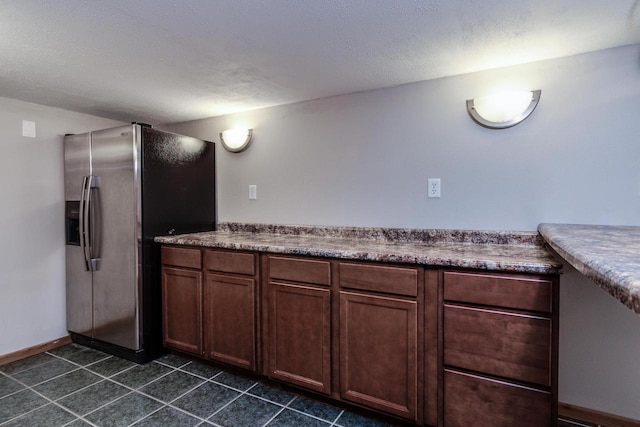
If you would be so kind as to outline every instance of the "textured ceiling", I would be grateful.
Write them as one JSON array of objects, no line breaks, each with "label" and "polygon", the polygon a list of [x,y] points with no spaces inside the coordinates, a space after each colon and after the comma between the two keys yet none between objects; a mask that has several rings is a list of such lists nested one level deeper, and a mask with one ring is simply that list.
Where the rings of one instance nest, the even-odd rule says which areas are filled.
[{"label": "textured ceiling", "polygon": [[127,121],[134,120],[152,123],[183,121],[276,105],[552,58],[640,42],[640,0],[180,0],[2,0],[0,7],[0,96],[7,97]]}]

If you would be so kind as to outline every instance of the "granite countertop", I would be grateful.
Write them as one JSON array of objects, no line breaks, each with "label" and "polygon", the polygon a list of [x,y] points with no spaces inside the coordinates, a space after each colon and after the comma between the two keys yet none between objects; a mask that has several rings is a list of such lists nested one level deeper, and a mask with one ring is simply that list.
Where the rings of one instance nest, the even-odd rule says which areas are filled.
[{"label": "granite countertop", "polygon": [[569,225],[565,224],[540,224],[538,230],[549,246],[570,264],[635,312],[640,314],[640,227],[634,226]]},{"label": "granite countertop", "polygon": [[358,260],[414,264],[428,266],[469,268],[513,272],[548,274],[560,273],[562,265],[544,246],[536,232],[475,231],[457,230],[393,229],[352,227],[326,227],[220,223],[217,231],[156,237],[155,241],[160,243],[213,248],[218,248]]}]

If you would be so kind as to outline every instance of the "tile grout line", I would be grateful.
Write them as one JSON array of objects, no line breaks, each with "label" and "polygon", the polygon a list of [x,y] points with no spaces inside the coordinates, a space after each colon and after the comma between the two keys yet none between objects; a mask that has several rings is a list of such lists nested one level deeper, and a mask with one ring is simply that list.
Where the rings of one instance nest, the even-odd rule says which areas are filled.
[{"label": "tile grout line", "polygon": [[81,416],[83,419],[89,415],[90,415],[99,410],[127,396],[131,395],[135,392],[134,390],[130,390],[129,392],[122,395],[92,410]]},{"label": "tile grout line", "polygon": [[[4,372],[2,374],[12,380],[20,384],[24,387],[23,391],[27,390],[43,398],[48,403],[46,403],[31,410],[18,415],[10,419],[3,421],[0,425],[4,425],[11,421],[12,421],[29,414],[51,404],[81,419],[81,417],[68,409],[59,405],[51,399],[33,388],[39,385],[73,372],[79,371],[82,367],[81,366],[64,373],[40,382],[30,386],[16,378]],[[51,360],[51,361],[40,364],[31,368],[16,372],[16,374],[29,371],[30,369],[34,369],[54,362],[56,360]],[[60,358],[45,352],[44,354],[55,357],[60,360]],[[78,366],[76,363],[65,361]]]},{"label": "tile grout line", "polygon": [[258,383],[256,380],[255,382],[252,386],[245,390],[239,389],[229,385],[216,381],[213,380],[217,375],[208,380],[208,381],[214,384],[222,386],[230,389],[239,393],[244,394],[248,393],[249,390],[255,387]]},{"label": "tile grout line", "polygon": [[[205,380],[208,381],[223,373],[225,371],[221,370],[212,376],[210,377],[205,377],[201,375],[193,373],[182,368],[189,365],[194,363],[190,362],[177,369],[178,371],[192,375]],[[217,369],[219,368],[214,368]]]},{"label": "tile grout line", "polygon": [[[20,392],[24,390],[24,388],[18,390],[1,397],[0,396],[0,401],[5,398],[9,397]],[[15,381],[13,378],[3,372],[0,372],[0,376],[1,375],[5,377],[11,381]],[[1,422],[0,424],[2,424]]]},{"label": "tile grout line", "polygon": [[[241,396],[246,393],[232,387],[205,379],[202,383],[179,396],[168,404],[161,400],[155,397],[140,391],[140,389],[176,371],[180,370],[170,365],[162,364],[172,368],[173,370],[156,379],[142,385],[137,389],[136,389],[112,379],[112,377],[141,365],[135,365],[115,374],[108,378],[100,374],[97,375],[116,384],[124,387],[131,391],[85,414],[85,416],[89,415],[97,411],[114,402],[134,393],[137,393],[164,405],[151,413],[154,413],[166,406],[170,407],[193,417],[204,422],[209,423],[208,420],[186,411],[171,404],[177,399],[201,386],[206,382],[211,382],[217,385],[221,385],[232,390],[240,392],[241,394],[225,405],[225,407]],[[212,379],[226,372],[221,370],[210,379]],[[140,419],[135,421],[134,424],[137,423],[151,414],[148,414]],[[254,387],[258,383],[254,383],[247,391]],[[189,362],[180,366],[185,366],[192,362]]]},{"label": "tile grout line", "polygon": [[[247,395],[275,405],[281,407],[277,414],[273,418],[281,413],[285,408],[310,417],[331,425],[333,427],[344,411],[342,410],[336,417],[333,422],[327,420],[294,408],[288,406],[296,400],[298,396],[294,396],[285,406],[281,404],[263,397],[251,394],[251,390],[261,383],[257,380],[250,388],[244,390],[213,380],[228,371],[221,370],[209,379],[180,369],[181,368],[190,364],[190,362],[177,368],[169,365],[162,364],[172,368],[176,371],[183,372],[187,374],[192,375],[205,380],[200,384],[194,387],[167,403],[151,395],[145,393],[139,389],[156,381],[162,377],[145,384],[138,389],[132,390],[138,393],[164,404],[164,405],[196,418],[207,423],[214,423],[209,419],[217,414],[243,395]],[[239,395],[217,410],[205,419],[198,416],[173,405],[173,403],[204,384],[205,382],[209,382],[240,393]],[[136,421],[132,426],[163,408],[161,407],[144,417]],[[167,372],[163,377],[169,374]],[[273,421],[270,418],[269,422]]]},{"label": "tile grout line", "polygon": [[[86,387],[89,387],[105,380],[108,380],[129,390],[129,392],[102,405],[83,415],[78,414],[45,396],[21,382],[19,382],[35,393],[39,395],[58,407],[74,415],[93,426],[96,425],[84,417],[87,416],[126,396],[130,395],[134,392],[138,391],[126,385],[110,379],[111,378],[85,368],[114,357],[112,356],[108,356],[99,360],[95,361],[84,366],[58,355],[51,354],[50,355],[59,359],[78,366],[78,368],[58,376],[59,377],[79,370],[84,369],[93,374],[103,379]],[[132,369],[137,365],[133,365],[133,366],[126,368],[121,371],[114,374],[111,377],[115,376]],[[61,397],[57,400],[64,398],[79,391],[78,389],[72,393]],[[25,415],[33,411],[30,411],[19,416]],[[38,385],[50,380],[48,380],[37,384]],[[70,422],[74,422],[77,420],[73,420]],[[78,353],[85,351],[84,350],[76,353]],[[145,386],[150,383],[142,385]]]},{"label": "tile grout line", "polygon": [[[177,370],[197,377],[204,380],[202,383],[192,388],[165,404],[165,406],[179,411],[185,414],[193,417],[205,423],[213,423],[213,421],[198,416],[174,405],[175,402],[201,386],[205,383],[209,382],[213,384],[222,386],[231,390],[239,392],[240,394],[226,405],[227,406],[232,403],[243,395],[247,395],[275,405],[281,407],[281,409],[276,416],[290,405],[297,397],[295,395],[285,406],[279,403],[250,393],[250,390],[263,383],[257,382],[244,392],[239,389],[234,388],[227,385],[210,380],[226,372],[227,371],[222,370],[210,378],[209,379],[180,369]],[[222,406],[218,411],[214,412],[209,418],[224,408]],[[140,393],[152,398],[154,397],[141,392]],[[140,422],[142,420],[138,420],[136,423]],[[154,412],[154,413],[161,409],[161,408]]]},{"label": "tile grout line", "polygon": [[[281,413],[285,411],[291,403],[297,399],[297,396],[295,396],[285,405],[261,427],[265,427],[281,414]],[[249,394],[252,396],[254,395]],[[264,400],[268,401],[267,399]]]},{"label": "tile grout line", "polygon": [[[76,367],[76,368],[55,376],[43,381],[41,381],[30,386],[28,387],[34,387],[39,386],[48,382],[54,380],[71,373],[76,372],[83,368],[80,367]],[[14,378],[13,379],[17,381],[17,380],[18,379]]]},{"label": "tile grout line", "polygon": [[[85,365],[82,365],[72,360],[59,355],[52,353],[47,352],[43,353],[55,358],[61,360],[81,366],[88,366],[102,361],[113,357],[115,356],[102,352],[99,353],[104,353],[104,357],[95,361],[89,363]],[[78,354],[84,353],[92,349],[88,348],[87,349],[73,353],[66,357],[71,357]],[[99,352],[97,349],[96,352]]]},{"label": "tile grout line", "polygon": [[[257,398],[257,399],[283,407],[287,407],[291,402],[297,398],[297,396],[295,396],[285,405],[261,396],[248,392],[247,394],[251,397]],[[263,383],[258,383],[261,384]]]},{"label": "tile grout line", "polygon": [[[0,425],[4,425],[9,422],[31,413],[35,411],[51,404],[88,423],[93,426],[96,425],[87,420],[82,416],[63,406],[59,404],[45,395],[41,393],[19,380],[12,378],[15,381],[21,384],[28,390],[46,400],[48,403],[21,414],[17,416],[3,422]],[[78,370],[77,369],[67,372],[68,373],[74,372]],[[75,423],[76,419],[69,421]]]},{"label": "tile grout line", "polygon": [[[213,380],[227,371],[222,370],[208,379],[181,369],[193,362],[190,361],[177,367],[158,361],[151,362],[171,369],[172,370],[151,381],[142,385],[136,389],[111,378],[130,370],[140,365],[135,365],[116,373],[109,377],[94,372],[87,368],[108,359],[113,358],[113,356],[108,356],[104,358],[83,366],[61,356],[51,355],[52,356],[77,366],[77,368],[60,375],[34,385],[39,385],[70,373],[84,369],[103,379],[66,395],[62,396],[56,400],[62,399],[101,382],[108,380],[129,390],[130,392],[118,397],[83,415],[80,415],[75,413],[43,395],[37,393],[56,406],[93,425],[91,422],[83,418],[127,396],[137,393],[162,404],[159,408],[139,419],[129,425],[134,425],[139,422],[166,407],[170,407],[195,418],[205,423],[214,423],[208,420],[244,395],[248,395],[281,407],[276,416],[286,409],[296,398],[295,395],[285,406],[261,397],[250,394],[249,391],[255,387],[260,382],[256,382],[245,391],[220,382]],[[236,391],[240,394],[205,419],[184,410],[173,405],[175,401],[204,384],[206,381]],[[139,390],[177,371],[182,372],[205,380],[202,383],[188,390],[168,403],[145,393]],[[15,418],[17,418],[33,411],[30,411]],[[295,411],[301,413],[303,412],[292,409]],[[47,405],[43,405],[35,410]],[[312,416],[314,418],[320,419],[316,417]]]},{"label": "tile grout line", "polygon": [[32,409],[28,411],[13,417],[2,422],[0,422],[0,426],[4,425],[21,417],[29,414],[35,411],[45,407],[51,404],[53,402],[49,401],[48,401],[42,405]]},{"label": "tile grout line", "polygon": [[[107,377],[97,373],[96,374],[101,377],[105,380],[109,380],[117,385],[121,386],[130,391],[129,392],[110,401],[86,413],[84,416],[90,415],[117,401],[122,399],[127,396],[133,395],[135,393],[139,394],[156,401],[162,404],[158,409],[152,412],[153,414],[167,405],[162,401],[152,396],[146,394],[138,390],[170,374],[175,371],[175,368],[163,375],[153,380],[143,384],[136,389],[125,384],[121,383],[116,380],[111,379],[111,378],[120,374],[127,371],[131,370],[137,366],[143,366],[141,365],[134,365],[132,366],[112,375],[111,377]],[[148,414],[133,422],[136,423],[151,414]]]},{"label": "tile grout line", "polygon": [[334,420],[331,424],[331,427],[337,426],[337,422],[344,413],[346,411],[342,410],[341,410],[337,417]]},{"label": "tile grout line", "polygon": [[297,413],[302,414],[311,418],[313,418],[328,424],[333,425],[344,411],[342,409],[340,412],[336,417],[333,422],[330,421],[311,414],[295,408],[289,407],[286,408],[290,410]]},{"label": "tile grout line", "polygon": [[[96,373],[99,376],[129,390],[129,392],[100,406],[85,414],[85,416],[90,415],[107,406],[125,397],[136,393],[162,404],[159,408],[146,415],[129,425],[133,425],[148,417],[149,416],[167,406],[194,417],[199,420],[206,422],[206,419],[201,418],[180,408],[172,406],[157,398],[141,391],[140,389],[160,379],[165,377],[174,372],[181,371],[177,368],[163,363],[157,363],[161,365],[172,368],[172,370],[153,380],[143,384],[137,390],[112,378],[122,373],[142,365],[135,365],[114,374],[109,377]],[[209,380],[205,379],[202,383],[194,387],[170,402],[172,402],[201,386],[203,384]],[[192,362],[188,362],[180,366],[185,366]],[[214,377],[222,373],[222,371],[217,374]]]},{"label": "tile grout line", "polygon": [[[169,365],[163,364],[162,365],[172,368],[172,371],[168,372],[160,377],[142,385],[137,389],[135,389],[125,384],[121,383],[111,378],[129,370],[141,365],[134,365],[121,371],[114,374],[109,377],[103,375],[92,371],[89,371],[100,377],[104,380],[108,380],[129,390],[129,392],[98,407],[87,413],[83,416],[77,416],[84,421],[86,421],[93,425],[95,425],[83,417],[90,415],[114,402],[132,394],[133,393],[137,393],[156,401],[160,403],[165,406],[169,406],[174,409],[178,410],[205,422],[209,422],[208,420],[201,418],[197,416],[172,405],[166,403],[152,396],[138,390],[168,375],[173,372],[178,371],[179,369]],[[242,393],[233,400],[234,401],[238,398],[244,393],[239,390],[223,384],[211,381],[210,380],[226,372],[221,370],[221,371],[214,375],[211,379],[207,379],[201,384],[189,391],[191,391],[200,386],[205,382],[209,381],[215,384],[220,385],[233,390]],[[88,366],[97,363],[101,361],[109,359],[111,357],[107,357],[107,358],[94,362],[86,366]],[[69,361],[61,357],[55,356],[64,360],[74,364],[79,365],[77,363]],[[190,362],[180,366],[183,367],[192,362]],[[253,388],[257,383],[250,387],[249,389]],[[63,408],[68,412],[73,413],[67,409]],[[158,410],[162,409],[162,405]],[[135,421],[138,422],[142,419]],[[80,368],[84,368],[81,365]],[[232,402],[229,402],[226,406]],[[60,406],[58,403],[56,406]],[[186,372],[187,373],[193,375],[193,374]],[[176,400],[175,398],[172,402]]]},{"label": "tile grout line", "polygon": [[[199,384],[189,389],[183,393],[166,403],[163,401],[164,405],[151,413],[140,419],[131,424],[134,425],[147,418],[164,408],[168,407],[179,411],[195,418],[203,422],[207,420],[196,415],[182,409],[178,407],[172,405],[174,402],[200,387],[208,381],[206,379]],[[139,391],[138,393],[151,398],[156,399],[155,397],[147,394],[143,392]],[[174,372],[184,372],[176,368]],[[201,379],[203,377],[197,377]],[[189,363],[182,366],[188,365]]]},{"label": "tile grout line", "polygon": [[[228,402],[213,413],[206,419],[207,422],[211,422],[209,420],[241,397],[247,394],[248,391],[255,387],[258,383],[256,381],[253,385],[243,392],[240,392],[240,394]],[[231,390],[239,391],[239,390],[232,388],[227,386],[227,387],[233,389]],[[222,372],[213,377],[214,378],[218,376],[218,375],[222,374]],[[221,385],[219,383],[212,381],[215,384]],[[217,425],[217,423],[213,422],[213,423]]]},{"label": "tile grout line", "polygon": [[193,362],[189,360],[189,361],[183,364],[178,366],[174,366],[161,361],[158,359],[154,360],[150,363],[155,363],[161,365],[172,368],[172,369],[179,370],[183,367],[188,365],[192,363]]},{"label": "tile grout line", "polygon": [[[117,357],[108,355],[103,358],[85,365],[69,360],[57,355],[46,352],[44,353],[56,359],[64,361],[76,366],[77,368],[36,384],[29,386],[4,372],[0,371],[0,378],[3,376],[24,386],[25,388],[4,396],[0,400],[18,393],[26,389],[45,399],[47,403],[3,422],[0,425],[4,425],[14,420],[51,404],[52,404],[77,418],[70,421],[64,426],[74,423],[79,419],[95,427],[95,424],[84,418],[117,401],[135,393],[160,403],[160,407],[128,425],[132,426],[138,424],[149,417],[165,408],[170,408],[200,421],[199,425],[219,425],[210,419],[218,414],[243,396],[247,395],[280,407],[278,411],[263,425],[266,426],[281,414],[288,409],[292,411],[318,420],[329,425],[329,427],[338,426],[337,422],[346,411],[341,410],[332,422],[289,406],[299,397],[294,395],[285,405],[251,393],[262,382],[256,381],[245,391],[214,380],[228,372],[222,369],[215,367],[219,372],[209,378],[200,375],[183,369],[195,362],[189,361],[181,365],[175,366],[156,360],[151,363],[170,368],[170,371],[142,385],[136,389],[111,378],[133,369],[138,365],[134,365],[108,376],[92,371],[91,366],[110,359],[117,359]],[[205,419],[173,405],[177,401],[208,382],[240,393]],[[100,383],[106,383],[107,380],[128,390],[128,392],[88,412],[84,415],[80,415],[56,402]],[[175,372],[180,372],[202,380],[200,384],[192,387],[166,403],[159,399],[139,390]],[[32,388],[80,370],[81,368],[96,376],[100,379],[93,383],[53,400]],[[53,362],[54,359],[33,367],[15,373],[21,373]],[[77,354],[89,350],[85,349],[71,354]]]},{"label": "tile grout line", "polygon": [[[105,357],[102,358],[84,365],[82,365],[79,363],[54,354],[50,354],[51,356],[63,361],[73,364],[80,367],[85,368],[94,365],[112,358],[115,356],[109,355],[105,353]],[[73,353],[76,354],[78,353]]]},{"label": "tile grout line", "polygon": [[[44,362],[22,370],[14,372],[11,374],[7,373],[3,371],[0,373],[2,373],[8,376],[24,372],[52,363],[55,360],[50,360]],[[51,354],[47,352],[43,352],[29,357],[32,357],[43,354],[54,357],[60,359],[58,356]],[[18,361],[12,362],[13,363],[18,362],[21,360],[16,360]],[[10,362],[9,364],[3,366],[7,366],[11,364]],[[80,352],[85,351],[84,349]],[[27,360],[25,359],[20,359],[23,360]]]},{"label": "tile grout line", "polygon": [[154,414],[167,407],[166,403],[155,410],[148,414],[136,420],[132,423],[128,424],[128,427],[134,426],[140,422],[148,418]]},{"label": "tile grout line", "polygon": [[[60,397],[54,401],[58,406],[62,406],[62,404],[58,404],[57,401],[68,397],[93,386],[104,382],[109,381],[130,391],[129,392],[117,397],[112,400],[85,414],[85,416],[90,414],[117,400],[130,394],[131,392],[136,390],[115,381],[110,380],[110,378],[89,370],[86,371],[93,374],[99,377],[100,379],[94,383],[86,386],[73,392],[66,395]],[[130,367],[112,375],[116,375],[123,372],[124,372],[134,367]],[[81,414],[79,417],[83,417]]]}]

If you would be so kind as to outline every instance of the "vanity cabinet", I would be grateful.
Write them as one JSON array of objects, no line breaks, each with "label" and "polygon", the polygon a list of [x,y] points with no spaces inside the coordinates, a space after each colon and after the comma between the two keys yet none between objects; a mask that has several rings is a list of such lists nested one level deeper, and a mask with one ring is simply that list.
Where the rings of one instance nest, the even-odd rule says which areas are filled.
[{"label": "vanity cabinet", "polygon": [[442,369],[443,373],[442,393],[443,405],[441,420],[444,426],[533,426],[552,425],[557,416],[557,281],[549,277],[452,271],[443,271],[442,275],[443,297],[441,326],[443,338]]}]

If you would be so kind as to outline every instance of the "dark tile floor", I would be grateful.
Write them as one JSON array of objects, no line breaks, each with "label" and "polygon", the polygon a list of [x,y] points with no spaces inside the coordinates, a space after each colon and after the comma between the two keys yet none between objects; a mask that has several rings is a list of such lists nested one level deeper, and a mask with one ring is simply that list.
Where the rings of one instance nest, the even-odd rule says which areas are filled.
[{"label": "dark tile floor", "polygon": [[[247,427],[254,426],[381,427],[389,424],[348,411],[236,374],[174,355],[167,355],[144,366],[75,344],[71,344],[0,367],[0,426],[50,427],[63,426],[222,426]],[[558,427],[596,427],[595,425],[561,419]]]},{"label": "dark tile floor", "polygon": [[140,365],[81,346],[72,344],[0,367],[0,426],[54,427],[59,426],[243,426],[316,426],[321,427],[384,426],[388,424],[328,405],[252,379],[173,355],[168,355],[145,365]]}]

